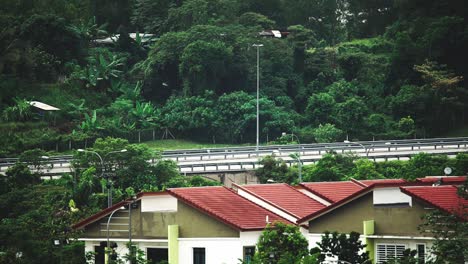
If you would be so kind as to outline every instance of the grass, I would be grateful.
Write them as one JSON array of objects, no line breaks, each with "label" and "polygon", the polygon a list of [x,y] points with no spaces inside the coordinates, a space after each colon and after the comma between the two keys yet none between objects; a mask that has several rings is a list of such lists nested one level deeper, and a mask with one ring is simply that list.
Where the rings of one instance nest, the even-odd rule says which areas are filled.
[{"label": "grass", "polygon": [[[142,144],[144,144],[153,149],[173,150],[180,149],[196,149],[211,148],[234,147],[240,146],[241,145],[231,144],[218,144],[202,143],[186,140],[174,140],[169,139],[165,140],[161,140],[142,142]],[[241,146],[246,146],[245,144]]]}]

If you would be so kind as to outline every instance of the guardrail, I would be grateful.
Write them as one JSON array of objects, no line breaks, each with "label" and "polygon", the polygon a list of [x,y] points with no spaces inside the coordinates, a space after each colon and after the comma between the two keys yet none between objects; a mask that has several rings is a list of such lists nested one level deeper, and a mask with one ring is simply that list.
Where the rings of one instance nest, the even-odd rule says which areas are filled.
[{"label": "guardrail", "polygon": [[[243,172],[256,169],[262,167],[262,165],[255,161],[244,161],[242,162],[212,163],[179,165],[179,171],[183,174],[189,175],[190,174],[197,174],[218,173],[239,172]],[[371,159],[375,162],[381,160],[387,161],[390,160],[396,160],[409,159],[413,156],[418,154],[416,153],[411,153],[407,154],[390,154],[370,155],[365,158]],[[322,158],[319,157],[315,158],[300,159],[304,165],[314,164]],[[295,165],[297,162],[291,159],[292,160],[283,160],[289,166]],[[458,151],[454,151],[450,152],[444,152],[445,155],[455,155],[459,153]]]},{"label": "guardrail", "polygon": [[[219,166],[214,169],[219,169],[222,164],[231,164],[234,166],[243,159],[255,159],[248,162],[257,164],[259,158],[269,155],[274,154],[279,157],[287,157],[292,153],[299,153],[304,161],[308,156],[321,155],[325,152],[331,152],[344,153],[350,151],[360,154],[364,154],[372,159],[372,153],[383,152],[413,151],[436,152],[439,150],[444,150],[457,149],[457,152],[468,151],[468,137],[460,138],[445,138],[423,139],[400,140],[351,142],[347,143],[342,142],[319,144],[303,144],[260,146],[257,152],[254,147],[236,147],[209,149],[165,151],[162,154],[163,159],[170,159],[178,162],[180,170],[184,173],[184,168],[188,168],[197,167],[205,165],[210,166],[210,161],[231,160],[226,162],[217,162]],[[64,169],[69,168],[73,157],[72,155],[64,155],[47,158],[43,160],[43,164],[51,166],[53,168],[60,168]],[[2,173],[19,160],[16,158],[2,158],[0,161],[0,173]],[[158,161],[153,159],[148,162],[154,163]],[[397,156],[402,156],[407,155],[403,153]]]}]

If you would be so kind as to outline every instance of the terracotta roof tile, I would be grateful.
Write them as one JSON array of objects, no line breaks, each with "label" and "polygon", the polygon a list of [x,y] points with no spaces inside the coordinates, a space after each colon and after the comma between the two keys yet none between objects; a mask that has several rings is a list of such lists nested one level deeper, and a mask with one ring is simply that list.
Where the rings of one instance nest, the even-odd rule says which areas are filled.
[{"label": "terracotta roof tile", "polygon": [[360,180],[358,181],[368,186],[374,184],[385,184],[387,183],[391,184],[406,183],[407,181],[403,179],[376,179],[372,180]]},{"label": "terracotta roof tile", "polygon": [[301,218],[325,207],[323,204],[311,198],[292,187],[283,183],[278,184],[259,184],[239,186],[239,187],[252,193],[258,197],[291,214],[297,217],[297,218]]},{"label": "terracotta roof tile", "polygon": [[244,198],[225,187],[219,186],[212,187],[173,188],[167,191],[172,194],[177,198],[194,207],[240,230],[261,230],[265,228],[266,224],[266,216],[268,216],[270,222],[278,221],[289,224],[293,224],[292,223],[281,217],[267,210]]},{"label": "terracotta roof tile", "polygon": [[306,189],[319,196],[331,202],[337,202],[348,197],[349,196],[363,189],[364,187],[355,182],[349,181],[340,181],[338,182],[315,182],[301,183]]},{"label": "terracotta roof tile", "polygon": [[440,179],[442,180],[442,184],[461,184],[466,180],[466,176],[442,176],[438,177],[434,176],[430,176],[432,177],[419,178],[418,177],[416,181],[420,182],[429,183],[434,183],[438,181]]},{"label": "terracotta roof tile", "polygon": [[399,187],[403,192],[409,195],[424,201],[441,210],[451,213],[455,213],[459,216],[468,220],[468,200],[461,198],[457,193],[458,188],[454,186],[448,185],[443,186],[429,186],[407,187]]}]

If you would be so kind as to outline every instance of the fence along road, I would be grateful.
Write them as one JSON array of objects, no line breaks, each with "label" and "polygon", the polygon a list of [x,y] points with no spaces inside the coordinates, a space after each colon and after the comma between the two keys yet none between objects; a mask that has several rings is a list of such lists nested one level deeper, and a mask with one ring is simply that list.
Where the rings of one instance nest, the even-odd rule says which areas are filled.
[{"label": "fence along road", "polygon": [[[296,163],[289,155],[293,153],[299,153],[303,164],[309,164],[314,163],[322,157],[326,152],[346,153],[350,152],[361,157],[366,157],[375,161],[398,159],[408,159],[412,156],[422,152],[433,154],[455,155],[461,152],[468,152],[468,137],[460,137],[458,138],[443,138],[375,141],[343,142],[319,144],[302,144],[280,145],[260,146],[259,150],[255,152],[255,147],[238,147],[203,149],[179,150],[164,151],[162,155],[163,159],[173,160],[178,164],[180,172],[186,174],[246,171],[255,169],[259,167],[258,160],[273,153],[276,157],[282,158],[289,166]],[[63,173],[72,172],[71,161],[73,157],[69,155],[51,157],[44,161],[42,172],[44,176],[58,176]],[[6,170],[16,162],[17,158],[2,158],[0,162],[0,174],[4,174]],[[151,160],[149,162],[154,163],[158,160]]]}]

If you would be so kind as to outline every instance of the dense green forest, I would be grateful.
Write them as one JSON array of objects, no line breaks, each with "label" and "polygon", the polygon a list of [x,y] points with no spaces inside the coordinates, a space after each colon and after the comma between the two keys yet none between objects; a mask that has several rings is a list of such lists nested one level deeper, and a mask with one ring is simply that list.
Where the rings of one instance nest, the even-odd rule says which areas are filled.
[{"label": "dense green forest", "polygon": [[[141,191],[154,191],[172,187],[213,185],[217,184],[200,177],[187,178],[180,175],[174,162],[164,161],[149,165],[146,160],[160,157],[144,145],[131,144],[124,139],[136,131],[170,131],[175,137],[204,142],[229,143],[254,143],[256,121],[257,44],[264,44],[259,50],[260,74],[260,114],[261,142],[284,143],[285,138],[278,139],[282,132],[293,133],[304,143],[343,140],[346,136],[354,140],[442,136],[456,129],[468,127],[468,93],[466,60],[468,43],[468,6],[461,0],[385,0],[381,1],[361,0],[93,0],[0,0],[0,156],[19,156],[19,162],[8,170],[5,177],[0,177],[0,263],[85,263],[83,243],[72,240],[79,234],[70,229],[71,224],[106,207],[107,178],[101,177],[104,168],[113,168],[111,183],[114,200],[121,200]],[[352,156],[328,154],[315,165],[303,166],[304,181],[321,181],[376,178],[404,178],[410,180],[428,175],[439,175],[446,166],[451,166],[458,175],[467,171],[468,157],[463,153],[452,159],[442,156],[418,155],[411,160],[376,163]],[[65,174],[58,180],[40,181],[44,150],[61,150],[60,144],[91,149],[103,155],[126,148],[127,152],[109,156],[105,164],[100,164],[95,154],[74,152],[74,175]],[[261,160],[263,167],[255,172],[261,181],[297,182],[297,170],[272,156]],[[45,113],[31,107],[29,101],[39,101],[58,107],[60,111]],[[258,33],[278,30],[284,33],[281,38],[265,37]],[[112,43],[103,44],[101,40],[114,35]],[[148,42],[143,33],[154,37]]]},{"label": "dense green forest", "polygon": [[[82,141],[100,136],[122,136],[134,131],[144,129],[168,130],[177,137],[209,142],[243,143],[254,142],[256,118],[256,48],[252,44],[264,44],[260,49],[260,109],[261,143],[274,140],[283,132],[294,132],[305,142],[342,140],[346,135],[353,140],[439,136],[467,125],[468,100],[466,59],[468,42],[467,4],[460,0],[441,1],[397,0],[373,1],[364,0],[300,1],[266,0],[92,0],[0,0],[0,134],[0,155],[9,155],[50,142]],[[54,113],[39,113],[27,103],[31,100],[38,100],[62,109]],[[265,30],[278,30],[284,33],[282,38],[261,37],[259,33]],[[132,39],[131,32],[154,34],[154,39],[147,43],[139,33]],[[116,35],[115,41],[108,45],[94,40]]]}]

